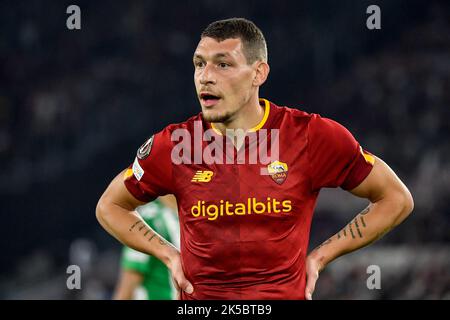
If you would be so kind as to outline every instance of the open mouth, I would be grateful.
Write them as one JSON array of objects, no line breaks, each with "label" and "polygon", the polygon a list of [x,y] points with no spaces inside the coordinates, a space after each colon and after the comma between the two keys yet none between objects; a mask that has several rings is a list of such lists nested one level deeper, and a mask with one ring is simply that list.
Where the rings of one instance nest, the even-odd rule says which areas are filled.
[{"label": "open mouth", "polygon": [[200,95],[200,99],[204,106],[209,107],[215,105],[221,99],[220,97],[210,93],[201,93]]}]

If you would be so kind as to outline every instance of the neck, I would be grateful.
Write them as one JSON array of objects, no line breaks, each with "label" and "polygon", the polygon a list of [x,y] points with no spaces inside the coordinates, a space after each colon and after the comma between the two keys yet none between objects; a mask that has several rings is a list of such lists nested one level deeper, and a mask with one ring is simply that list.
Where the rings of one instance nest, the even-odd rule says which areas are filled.
[{"label": "neck", "polygon": [[231,121],[224,123],[214,123],[214,128],[218,130],[223,134],[225,134],[227,129],[241,129],[246,132],[251,129],[257,126],[262,120],[264,116],[265,108],[260,105],[258,95],[256,94],[237,112]]}]

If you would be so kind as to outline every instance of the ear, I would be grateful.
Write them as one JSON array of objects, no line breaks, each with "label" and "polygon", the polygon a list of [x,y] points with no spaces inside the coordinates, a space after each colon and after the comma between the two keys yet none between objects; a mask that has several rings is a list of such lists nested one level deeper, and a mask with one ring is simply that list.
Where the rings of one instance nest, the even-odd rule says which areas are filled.
[{"label": "ear", "polygon": [[256,67],[256,73],[252,84],[257,87],[261,86],[266,80],[270,71],[270,68],[267,62],[259,61],[255,61]]}]

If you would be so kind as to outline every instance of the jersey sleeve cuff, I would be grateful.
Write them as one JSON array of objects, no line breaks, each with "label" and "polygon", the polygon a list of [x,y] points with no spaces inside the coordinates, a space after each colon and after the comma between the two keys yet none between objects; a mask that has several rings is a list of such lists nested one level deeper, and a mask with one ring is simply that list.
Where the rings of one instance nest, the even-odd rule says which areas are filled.
[{"label": "jersey sleeve cuff", "polygon": [[373,167],[373,164],[369,163],[362,154],[359,153],[355,162],[347,178],[341,186],[341,188],[345,190],[349,190],[353,189],[359,185],[370,173]]},{"label": "jersey sleeve cuff", "polygon": [[138,181],[134,179],[125,179],[124,182],[125,186],[130,193],[138,200],[142,202],[149,202],[155,199],[157,197],[153,197],[143,190],[141,188]]}]

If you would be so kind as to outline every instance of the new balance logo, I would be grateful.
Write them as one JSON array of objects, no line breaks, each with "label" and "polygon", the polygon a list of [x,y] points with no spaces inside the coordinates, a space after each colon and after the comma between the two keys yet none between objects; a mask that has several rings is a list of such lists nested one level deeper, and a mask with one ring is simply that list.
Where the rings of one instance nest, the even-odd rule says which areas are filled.
[{"label": "new balance logo", "polygon": [[197,171],[191,181],[192,182],[207,182],[211,181],[212,175],[213,177],[213,172],[211,171],[203,171],[199,170],[201,171]]}]

